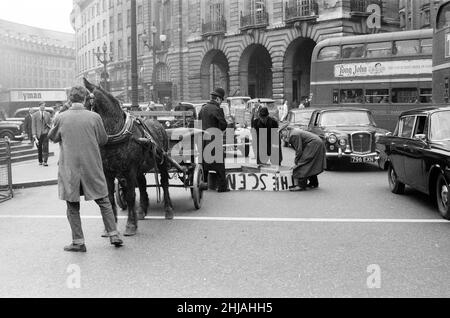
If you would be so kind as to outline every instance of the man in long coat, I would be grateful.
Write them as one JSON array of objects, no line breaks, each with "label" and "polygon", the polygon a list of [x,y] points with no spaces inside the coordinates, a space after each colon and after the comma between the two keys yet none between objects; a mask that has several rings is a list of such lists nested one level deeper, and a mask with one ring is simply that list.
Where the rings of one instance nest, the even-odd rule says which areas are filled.
[{"label": "man in long coat", "polygon": [[116,226],[113,210],[108,197],[108,189],[103,169],[100,146],[105,145],[108,139],[101,117],[97,114],[86,110],[83,103],[86,97],[86,90],[83,86],[73,87],[70,93],[71,108],[56,117],[54,126],[49,134],[49,138],[56,143],[60,143],[60,152],[58,178],[59,192],[60,199],[67,201],[67,215],[72,231],[73,241],[72,245],[65,247],[65,251],[74,252],[86,252],[85,242],[80,220],[80,196],[84,196],[86,201],[94,200],[99,205],[106,230],[110,238],[111,244],[118,247],[123,244]]},{"label": "man in long coat", "polygon": [[[265,157],[269,157],[272,164],[277,165],[281,165],[282,159],[282,155],[281,140],[278,131],[279,126],[277,120],[269,116],[269,111],[267,107],[261,107],[259,111],[258,117],[252,122],[252,126],[255,130],[256,140],[256,152],[257,164],[267,164],[269,160],[261,160]],[[276,140],[272,140],[272,134],[276,132],[277,136]]]},{"label": "man in long coat", "polygon": [[46,103],[42,101],[39,105],[39,110],[35,112],[32,116],[32,128],[33,140],[37,141],[38,155],[39,165],[48,166],[47,162],[49,154],[49,141],[48,134],[52,123],[51,114],[45,110]]},{"label": "man in long coat", "polygon": [[[220,106],[225,97],[225,91],[221,88],[216,88],[211,94],[211,99],[207,104],[203,106],[199,114],[199,119],[202,123],[202,129],[206,131],[211,128],[215,128],[221,131],[225,131],[228,125],[222,108]],[[205,148],[215,140],[210,141],[204,140],[203,143],[203,165],[205,180],[208,180],[209,171],[214,171],[216,172],[218,187],[218,192],[228,192],[229,190],[226,178],[225,161],[225,156],[223,155],[218,161],[206,162],[205,157]],[[221,140],[215,142],[223,149],[223,139],[221,136]],[[212,156],[215,156],[215,151],[213,151]],[[224,153],[222,149],[222,154]]]},{"label": "man in long coat", "polygon": [[291,191],[302,191],[307,189],[308,187],[313,188],[317,188],[319,184],[317,176],[323,172],[326,167],[326,150],[325,145],[321,138],[312,133],[300,130],[296,130],[290,138],[290,143],[296,151],[295,164],[293,171],[293,175],[295,183]]}]

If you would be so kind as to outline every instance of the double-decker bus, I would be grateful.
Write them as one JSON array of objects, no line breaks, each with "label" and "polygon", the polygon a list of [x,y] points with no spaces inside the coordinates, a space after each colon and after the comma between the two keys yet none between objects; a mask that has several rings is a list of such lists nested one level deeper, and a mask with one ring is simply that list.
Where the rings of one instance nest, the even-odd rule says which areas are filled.
[{"label": "double-decker bus", "polygon": [[327,39],[319,43],[313,51],[311,73],[311,87],[312,99],[311,106],[319,108],[342,106],[356,106],[366,108],[372,111],[378,126],[392,131],[395,127],[398,115],[405,110],[432,103],[432,53],[433,33],[432,29],[361,35]]},{"label": "double-decker bus", "polygon": [[445,1],[439,8],[436,18],[436,22],[435,31],[433,37],[433,100],[436,105],[449,105],[450,75],[450,1]]}]

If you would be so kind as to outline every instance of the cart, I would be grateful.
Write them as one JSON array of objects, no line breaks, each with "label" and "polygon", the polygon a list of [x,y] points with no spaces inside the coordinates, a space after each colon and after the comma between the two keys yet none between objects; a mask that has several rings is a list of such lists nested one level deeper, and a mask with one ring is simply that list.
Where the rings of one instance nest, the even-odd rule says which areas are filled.
[{"label": "cart", "polygon": [[[188,127],[185,124],[185,127],[166,129],[169,139],[169,149],[168,153],[163,153],[164,157],[169,163],[169,174],[172,180],[179,180],[177,184],[171,183],[168,187],[175,188],[183,188],[190,191],[191,197],[193,201],[195,209],[201,209],[203,198],[203,192],[208,189],[208,185],[204,181],[204,174],[202,165],[198,163],[198,151],[196,148],[195,138],[200,134],[204,134],[202,130]],[[191,112],[156,112],[149,111],[145,112],[132,112],[132,115],[138,118],[153,118],[157,120],[164,118],[164,120],[171,118],[182,118],[184,123],[188,123],[188,118],[194,114]],[[117,204],[120,208],[125,210],[127,206],[120,183],[117,181],[115,195]],[[158,181],[157,184],[153,184],[146,186],[149,188],[157,188],[158,194],[160,189]],[[149,171],[149,173],[155,173],[155,178],[159,178],[157,171]],[[189,143],[181,143],[182,140],[189,140]],[[183,146],[188,144],[188,150]]]}]

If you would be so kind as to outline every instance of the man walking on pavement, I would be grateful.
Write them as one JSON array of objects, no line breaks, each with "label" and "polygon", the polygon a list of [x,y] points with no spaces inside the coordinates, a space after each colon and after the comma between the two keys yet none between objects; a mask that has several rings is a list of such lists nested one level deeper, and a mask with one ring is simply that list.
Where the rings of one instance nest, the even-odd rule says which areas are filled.
[{"label": "man walking on pavement", "polygon": [[26,116],[25,115],[24,124],[24,129],[28,136],[28,137],[30,144],[33,144],[34,142],[33,138],[32,121],[32,108],[30,107]]},{"label": "man walking on pavement", "polygon": [[33,138],[37,144],[39,165],[48,166],[47,162],[49,154],[49,141],[48,134],[51,127],[51,122],[52,122],[50,113],[45,111],[46,102],[41,102],[39,105],[39,111],[36,111],[32,116],[32,130]]},{"label": "man walking on pavement", "polygon": [[72,231],[73,243],[63,249],[69,252],[86,252],[85,242],[80,219],[80,196],[84,196],[86,201],[94,200],[99,205],[105,228],[110,238],[110,243],[118,247],[122,246],[123,242],[117,230],[113,209],[108,197],[108,189],[103,170],[103,166],[99,147],[106,144],[108,139],[101,117],[97,114],[86,110],[84,105],[87,94],[86,89],[80,85],[71,89],[69,96],[72,105],[70,109],[60,114],[56,117],[54,126],[49,134],[49,138],[56,143],[60,143],[60,151],[58,181],[60,199],[67,201],[67,215]]},{"label": "man walking on pavement", "polygon": [[[225,91],[221,88],[216,88],[211,94],[211,99],[202,109],[199,114],[199,119],[202,123],[202,129],[205,131],[212,128],[216,128],[223,132],[225,131],[228,125],[222,108],[220,106],[225,98]],[[225,157],[223,149],[223,140],[222,136],[220,141],[216,141],[217,145],[221,147],[220,151],[222,154],[218,161],[208,162],[205,159],[205,155],[204,151],[207,145],[215,141],[213,140],[207,141],[203,140],[203,167],[206,182],[208,178],[209,171],[215,171],[218,185],[218,192],[229,192],[226,176],[225,165]],[[213,150],[212,156],[215,157],[215,150]]]}]

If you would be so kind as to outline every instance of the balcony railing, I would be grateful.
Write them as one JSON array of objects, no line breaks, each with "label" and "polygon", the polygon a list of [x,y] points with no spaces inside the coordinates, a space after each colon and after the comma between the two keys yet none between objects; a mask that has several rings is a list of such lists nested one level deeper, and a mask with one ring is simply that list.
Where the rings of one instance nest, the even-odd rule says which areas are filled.
[{"label": "balcony railing", "polygon": [[372,4],[376,4],[380,6],[381,9],[382,7],[382,0],[351,0],[350,5],[350,9],[351,13],[358,14],[370,14],[368,13],[367,12],[367,7]]},{"label": "balcony railing", "polygon": [[223,16],[218,19],[205,22],[202,23],[202,35],[205,36],[219,34],[225,34],[227,30],[227,23],[225,17],[224,18]]},{"label": "balcony railing", "polygon": [[285,18],[286,22],[294,22],[300,20],[305,20],[316,19],[318,14],[318,9],[319,11],[317,1],[306,0],[299,3],[292,5],[286,3],[285,14]]},{"label": "balcony railing", "polygon": [[242,15],[242,11],[241,14],[241,27],[240,25],[241,30],[251,29],[256,28],[263,28],[269,25],[269,15],[268,13],[263,11],[264,12],[259,12],[246,15]]}]

